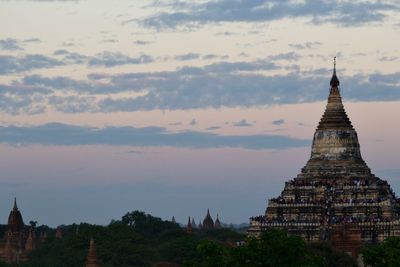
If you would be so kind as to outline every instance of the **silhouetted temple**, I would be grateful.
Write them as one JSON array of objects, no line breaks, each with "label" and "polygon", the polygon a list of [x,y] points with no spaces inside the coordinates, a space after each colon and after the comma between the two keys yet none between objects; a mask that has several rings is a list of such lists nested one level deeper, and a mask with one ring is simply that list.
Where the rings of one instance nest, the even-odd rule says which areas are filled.
[{"label": "silhouetted temple", "polygon": [[209,230],[214,229],[214,222],[210,214],[209,210],[208,208],[206,216],[203,221],[202,228],[202,229]]},{"label": "silhouetted temple", "polygon": [[221,229],[222,227],[221,223],[219,219],[219,214],[217,214],[217,217],[214,224],[214,228],[217,229]]},{"label": "silhouetted temple", "polygon": [[362,244],[379,242],[390,236],[400,236],[399,201],[387,182],[375,176],[361,157],[360,149],[357,134],[345,112],[339,89],[340,82],[336,75],[336,65],[330,83],[330,88],[327,106],[314,135],[310,158],[297,177],[285,183],[285,187],[280,196],[269,200],[265,215],[250,218],[249,235],[259,235],[261,231],[268,229],[286,229],[289,233],[301,236],[309,241],[329,240],[336,247],[355,255]]},{"label": "silhouetted temple", "polygon": [[36,248],[36,241],[37,243],[35,232],[33,227],[26,227],[23,221],[22,215],[17,206],[16,198],[14,200],[14,204],[13,208],[10,212],[8,219],[7,229],[5,234],[3,243],[0,246],[0,255],[3,260],[9,263],[19,263],[27,260],[27,254]]},{"label": "silhouetted temple", "polygon": [[189,215],[188,220],[187,226],[186,228],[186,232],[190,234],[193,232],[193,229],[190,217]]}]

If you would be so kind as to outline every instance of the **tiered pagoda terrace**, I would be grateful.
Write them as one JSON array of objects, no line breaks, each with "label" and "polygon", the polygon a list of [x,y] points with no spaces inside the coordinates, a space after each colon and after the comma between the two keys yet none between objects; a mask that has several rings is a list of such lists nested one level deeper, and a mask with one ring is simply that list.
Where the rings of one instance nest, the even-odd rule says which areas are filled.
[{"label": "tiered pagoda terrace", "polygon": [[372,174],[366,163],[362,160],[357,134],[345,112],[340,93],[339,82],[334,68],[326,109],[314,135],[310,159],[297,177],[285,183],[285,187],[280,196],[269,200],[265,214],[250,218],[250,226],[248,231],[250,235],[258,235],[264,230],[277,228],[286,229],[289,233],[302,236],[308,241],[331,241],[333,245],[355,254],[363,243],[369,243],[378,242],[389,236],[400,236],[400,203],[387,181],[381,179]]}]

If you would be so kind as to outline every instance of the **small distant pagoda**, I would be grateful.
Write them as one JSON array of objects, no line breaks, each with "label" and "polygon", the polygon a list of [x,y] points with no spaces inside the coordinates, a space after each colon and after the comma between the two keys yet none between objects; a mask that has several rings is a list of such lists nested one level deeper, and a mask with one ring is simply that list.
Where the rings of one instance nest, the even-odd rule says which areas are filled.
[{"label": "small distant pagoda", "polygon": [[269,200],[265,215],[250,218],[249,234],[258,236],[262,231],[269,229],[285,229],[291,234],[302,236],[306,241],[330,241],[334,247],[339,248],[356,256],[360,247],[366,243],[374,243],[379,242],[390,236],[400,236],[399,202],[387,181],[381,179],[372,174],[366,163],[362,160],[357,134],[345,112],[340,93],[339,82],[336,73],[336,59],[330,84],[330,88],[327,106],[314,135],[310,158],[297,177],[287,182],[280,196]]},{"label": "small distant pagoda", "polygon": [[192,225],[190,215],[188,218],[187,228],[186,226],[186,232],[189,234],[193,233],[193,227]]},{"label": "small distant pagoda", "polygon": [[8,219],[7,229],[5,233],[4,240],[0,245],[0,256],[5,262],[11,263],[18,264],[28,259],[28,253],[35,249],[36,249],[36,241],[35,230],[33,226],[27,228],[24,223],[21,212],[18,208],[16,199],[14,199],[14,204],[12,209],[10,212]]},{"label": "small distant pagoda", "polygon": [[204,230],[213,230],[214,228],[214,222],[210,214],[209,209],[207,209],[207,213],[206,216],[203,221],[202,228]]},{"label": "small distant pagoda", "polygon": [[219,219],[219,214],[217,214],[217,217],[214,224],[214,228],[217,229],[221,229],[222,227],[222,225]]}]

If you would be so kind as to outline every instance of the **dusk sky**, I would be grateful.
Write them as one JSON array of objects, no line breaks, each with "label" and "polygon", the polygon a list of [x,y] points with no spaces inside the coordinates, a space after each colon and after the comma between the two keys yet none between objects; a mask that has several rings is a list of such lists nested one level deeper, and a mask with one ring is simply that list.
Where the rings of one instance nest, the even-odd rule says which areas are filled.
[{"label": "dusk sky", "polygon": [[5,224],[15,195],[26,224],[32,219],[51,226],[83,222],[106,224],[131,210],[141,210],[166,219],[175,216],[178,222],[185,223],[190,215],[198,222],[203,219],[208,207],[214,219],[219,212],[221,221],[227,223],[248,222],[248,217],[265,213],[267,199],[277,196],[283,188],[284,182],[295,177],[309,158],[312,136],[325,107],[333,65],[333,57],[337,56],[337,70],[346,111],[358,133],[363,158],[377,176],[390,182],[396,193],[400,195],[400,122],[400,1],[308,0],[174,0],[0,0],[0,222]]}]

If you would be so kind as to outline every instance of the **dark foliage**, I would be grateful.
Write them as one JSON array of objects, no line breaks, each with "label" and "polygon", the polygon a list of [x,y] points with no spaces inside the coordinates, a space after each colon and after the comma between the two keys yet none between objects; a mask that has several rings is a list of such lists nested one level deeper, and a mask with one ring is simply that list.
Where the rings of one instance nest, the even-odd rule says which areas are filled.
[{"label": "dark foliage", "polygon": [[382,243],[365,247],[362,251],[363,258],[366,265],[373,267],[395,267],[400,266],[400,237],[390,237],[386,239]]},{"label": "dark foliage", "polygon": [[158,262],[171,262],[186,266],[193,266],[200,261],[201,254],[197,250],[198,244],[207,239],[234,242],[243,240],[245,236],[230,230],[219,230],[207,232],[196,231],[192,234],[189,234],[177,224],[157,218],[139,211],[134,211],[124,215],[121,220],[113,221],[107,226],[90,225],[85,223],[59,226],[64,236],[60,239],[56,238],[54,229],[46,229],[49,237],[41,244],[40,248],[31,253],[29,261],[19,266],[26,267],[80,267],[84,266],[88,250],[89,241],[92,236],[95,240],[97,255],[102,267],[119,266],[151,266]]},{"label": "dark foliage", "polygon": [[[259,266],[272,267],[323,267],[351,267],[355,266],[354,260],[346,254],[333,251],[329,245],[324,243],[307,245],[302,238],[290,235],[282,231],[267,231],[259,238],[250,238],[246,239],[246,235],[231,229],[222,229],[210,231],[202,231],[195,229],[190,235],[178,224],[155,217],[140,211],[134,211],[126,214],[120,220],[112,221],[108,226],[91,225],[86,223],[67,225],[63,225],[59,227],[63,234],[63,238],[56,238],[54,229],[43,226],[36,227],[38,233],[46,232],[48,236],[38,249],[31,253],[29,261],[18,266],[25,267],[81,267],[85,265],[90,237],[93,237],[96,245],[97,257],[103,267],[151,266],[159,262],[167,262],[189,267],[255,267]],[[394,239],[383,244],[387,247],[371,247],[366,250],[370,262],[378,262],[378,258],[384,249],[392,248],[391,252],[386,252],[395,263],[400,254],[400,240]],[[399,266],[397,265],[372,265],[376,266]],[[0,262],[0,267],[9,265]]]}]

